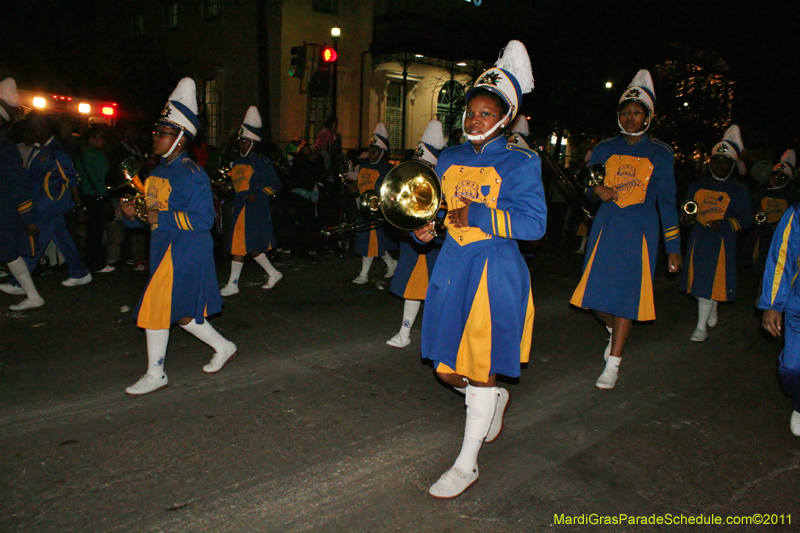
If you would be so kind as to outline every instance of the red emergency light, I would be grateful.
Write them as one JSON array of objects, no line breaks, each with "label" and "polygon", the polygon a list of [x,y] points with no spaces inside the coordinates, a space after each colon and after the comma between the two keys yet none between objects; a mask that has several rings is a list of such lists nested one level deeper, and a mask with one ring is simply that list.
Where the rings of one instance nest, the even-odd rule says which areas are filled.
[{"label": "red emergency light", "polygon": [[113,116],[115,112],[114,108],[110,106],[103,106],[101,110],[101,113],[106,116]]}]

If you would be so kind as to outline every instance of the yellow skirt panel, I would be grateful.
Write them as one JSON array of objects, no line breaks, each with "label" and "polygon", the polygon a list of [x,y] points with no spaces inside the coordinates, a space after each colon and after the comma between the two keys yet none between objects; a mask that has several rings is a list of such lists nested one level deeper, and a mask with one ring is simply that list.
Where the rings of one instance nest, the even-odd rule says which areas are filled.
[{"label": "yellow skirt panel", "polygon": [[464,329],[458,351],[456,369],[456,373],[472,380],[484,383],[488,381],[491,364],[492,331],[491,324],[491,315],[487,276],[488,261],[487,259]]},{"label": "yellow skirt panel", "polygon": [[725,244],[723,239],[720,246],[720,250],[711,295],[712,300],[721,301],[727,301],[727,294],[726,287],[727,283],[726,276],[726,265]]},{"label": "yellow skirt panel", "polygon": [[232,242],[231,251],[232,255],[242,256],[246,256],[247,252],[245,240],[245,222],[246,206],[243,207],[235,224],[232,237]]},{"label": "yellow skirt panel", "polygon": [[602,230],[601,230],[591,254],[590,258],[583,273],[582,277],[578,286],[575,290],[569,303],[578,307],[583,307],[582,303],[586,287],[591,270],[593,261],[600,241],[602,237]]},{"label": "yellow skirt panel", "polygon": [[404,293],[404,299],[421,300],[425,299],[428,284],[429,274],[427,268],[427,261],[424,255],[420,255],[408,281]]},{"label": "yellow skirt panel", "polygon": [[655,320],[656,316],[655,311],[653,289],[650,264],[649,253],[646,240],[643,235],[642,248],[642,265],[638,320],[643,321]]},{"label": "yellow skirt panel", "polygon": [[532,293],[529,288],[526,315],[520,347],[520,359],[521,363],[527,363],[529,360],[532,341],[533,323],[534,323],[535,309],[532,296]]},{"label": "yellow skirt panel", "polygon": [[173,268],[170,245],[156,271],[150,281],[143,297],[138,316],[137,325],[142,328],[149,329],[169,329],[171,325],[171,301],[173,285]]}]

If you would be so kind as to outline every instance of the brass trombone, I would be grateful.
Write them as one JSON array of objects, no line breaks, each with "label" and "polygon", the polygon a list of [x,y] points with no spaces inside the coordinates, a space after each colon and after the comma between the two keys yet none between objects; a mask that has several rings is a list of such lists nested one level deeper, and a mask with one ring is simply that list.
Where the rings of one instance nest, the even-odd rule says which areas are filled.
[{"label": "brass trombone", "polygon": [[421,228],[435,219],[442,200],[441,188],[438,176],[427,164],[414,160],[410,160],[399,164],[390,170],[384,179],[379,191],[371,190],[365,191],[359,199],[359,208],[366,221],[357,223],[343,224],[322,230],[322,235],[328,237],[341,237],[351,233],[373,228],[385,221],[403,231],[413,231]]}]

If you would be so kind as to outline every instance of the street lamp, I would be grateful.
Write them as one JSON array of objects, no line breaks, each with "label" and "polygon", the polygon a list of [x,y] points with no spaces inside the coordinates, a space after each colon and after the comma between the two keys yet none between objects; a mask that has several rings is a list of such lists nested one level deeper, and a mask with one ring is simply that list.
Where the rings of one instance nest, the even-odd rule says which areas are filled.
[{"label": "street lamp", "polygon": [[[333,61],[332,70],[332,93],[331,116],[337,116],[337,92],[338,70],[338,60]],[[337,25],[331,28],[330,33],[332,39],[334,52],[335,50],[338,55],[338,41],[341,35],[341,30]]]},{"label": "street lamp", "polygon": [[611,81],[607,81],[606,83],[605,81],[605,88],[607,89],[611,89],[613,87],[613,83]]}]

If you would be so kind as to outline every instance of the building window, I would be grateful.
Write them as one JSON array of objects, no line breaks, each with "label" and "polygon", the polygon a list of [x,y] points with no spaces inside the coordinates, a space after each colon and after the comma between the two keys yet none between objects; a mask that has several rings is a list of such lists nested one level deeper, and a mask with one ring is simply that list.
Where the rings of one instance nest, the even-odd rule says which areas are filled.
[{"label": "building window", "polygon": [[169,1],[166,6],[166,16],[167,28],[174,29],[178,27],[178,1]]},{"label": "building window", "polygon": [[209,145],[219,148],[221,121],[220,96],[216,79],[209,79],[204,81],[204,95],[206,119],[206,140]]},{"label": "building window", "polygon": [[402,105],[402,83],[392,81],[387,88],[386,95],[386,111],[385,124],[388,129],[390,150],[394,150],[394,153],[398,153],[403,149],[402,136],[402,116],[403,112]]},{"label": "building window", "polygon": [[202,15],[203,20],[212,20],[221,17],[223,10],[224,4],[224,0],[203,0],[202,3],[203,8]]},{"label": "building window", "polygon": [[443,126],[444,139],[448,139],[452,131],[462,127],[462,118],[465,105],[465,95],[464,88],[461,84],[454,80],[450,80],[443,84],[439,92],[437,108],[438,117]]},{"label": "building window", "polygon": [[134,36],[144,36],[144,13],[138,13],[133,16],[132,21],[132,32]]},{"label": "building window", "polygon": [[312,0],[312,10],[323,13],[327,13],[331,14],[338,15],[338,0]]}]

